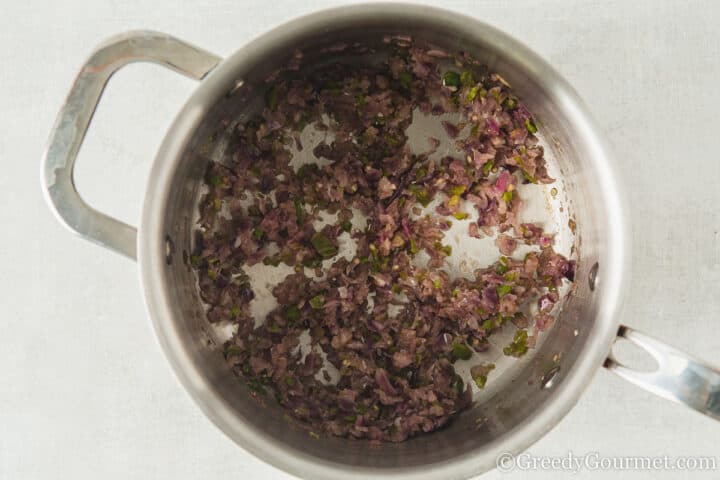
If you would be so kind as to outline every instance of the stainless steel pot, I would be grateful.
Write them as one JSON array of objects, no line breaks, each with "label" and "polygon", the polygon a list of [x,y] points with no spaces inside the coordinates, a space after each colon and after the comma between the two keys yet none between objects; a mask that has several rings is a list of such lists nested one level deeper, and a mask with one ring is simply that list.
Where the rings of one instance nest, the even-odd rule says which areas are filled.
[{"label": "stainless steel pot", "polygon": [[[618,190],[613,164],[602,137],[576,93],[546,62],[515,40],[488,25],[454,13],[412,5],[376,4],[322,11],[285,24],[255,40],[225,60],[169,36],[151,32],[133,32],[114,37],[97,49],[82,68],[60,113],[43,160],[43,183],[48,201],[62,223],[81,236],[139,261],[146,303],[160,343],[181,382],[209,418],[237,444],[275,466],[301,477],[328,479],[373,478],[466,478],[492,468],[501,452],[519,453],[556,425],[574,404],[601,365],[654,393],[685,404],[716,419],[720,419],[720,372],[639,332],[619,325],[618,306],[627,283],[628,241],[623,202]],[[385,34],[409,34],[453,51],[465,50],[504,76],[541,122],[541,131],[557,164],[577,226],[578,264],[575,292],[552,331],[521,367],[506,371],[502,387],[456,419],[447,429],[402,443],[372,448],[368,443],[337,438],[312,439],[302,430],[290,428],[276,405],[261,406],[247,395],[246,387],[229,374],[212,331],[208,330],[193,274],[183,258],[190,250],[201,177],[209,158],[205,142],[223,118],[241,117],[258,107],[251,97],[235,94],[240,89],[259,85],[268,72],[286,63],[296,48],[315,53],[323,46],[357,40],[376,42]],[[91,208],[79,197],[72,180],[74,161],[106,82],[116,70],[133,61],[155,62],[202,81],[175,119],[155,159],[146,193],[143,216],[139,231]],[[609,352],[617,337],[624,337],[649,352],[659,364],[652,372],[641,372],[619,364]],[[222,134],[215,142],[215,153],[224,146]]]}]

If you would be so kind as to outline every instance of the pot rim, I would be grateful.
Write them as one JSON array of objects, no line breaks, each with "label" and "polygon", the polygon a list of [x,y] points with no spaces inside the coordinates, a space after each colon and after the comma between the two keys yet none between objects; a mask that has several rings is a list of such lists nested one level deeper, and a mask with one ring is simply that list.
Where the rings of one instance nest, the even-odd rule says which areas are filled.
[{"label": "pot rim", "polygon": [[[627,225],[621,190],[615,177],[615,164],[584,103],[570,85],[544,60],[524,45],[496,28],[465,15],[433,7],[409,4],[382,3],[347,6],[321,10],[295,19],[276,27],[245,45],[218,65],[192,94],[169,128],[151,169],[138,236],[138,258],[141,282],[147,310],[159,342],[178,379],[207,417],[239,446],[271,465],[298,476],[325,479],[373,478],[394,479],[466,478],[494,468],[499,455],[508,452],[514,455],[524,450],[543,436],[561,420],[575,404],[606,357],[616,336],[619,320],[617,316],[626,275],[622,270],[628,256]],[[207,100],[217,98],[226,91],[228,83],[236,79],[237,68],[247,62],[252,63],[280,44],[286,44],[295,36],[310,29],[320,31],[331,25],[378,16],[408,18],[455,25],[472,23],[485,36],[484,40],[528,67],[537,75],[584,134],[584,140],[591,151],[597,181],[607,213],[605,221],[609,234],[608,254],[602,265],[602,282],[614,287],[599,289],[600,307],[585,349],[566,376],[534,416],[519,426],[474,451],[440,463],[396,470],[354,467],[317,458],[291,448],[280,449],[273,438],[239,419],[222,398],[208,393],[212,390],[183,347],[183,333],[174,324],[168,298],[158,274],[165,266],[163,219],[174,171],[187,142],[207,111]]]}]

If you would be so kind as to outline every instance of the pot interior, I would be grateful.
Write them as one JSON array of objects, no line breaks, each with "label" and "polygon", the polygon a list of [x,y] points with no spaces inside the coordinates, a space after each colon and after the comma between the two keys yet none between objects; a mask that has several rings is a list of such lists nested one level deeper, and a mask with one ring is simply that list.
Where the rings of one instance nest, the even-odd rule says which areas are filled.
[{"label": "pot interior", "polygon": [[[182,349],[185,364],[172,360],[193,395],[200,403],[222,405],[224,413],[206,412],[228,435],[253,452],[272,460],[273,452],[257,452],[251,438],[308,463],[333,467],[348,473],[415,471],[420,476],[460,458],[475,458],[473,471],[480,472],[495,462],[488,454],[504,446],[524,447],[553,425],[565,412],[543,417],[544,426],[532,420],[552,405],[554,396],[565,387],[579,391],[602,359],[597,355],[582,367],[578,365],[592,343],[602,343],[598,350],[607,352],[612,327],[600,312],[603,296],[615,286],[590,282],[591,271],[608,263],[612,232],[605,202],[606,186],[598,180],[604,160],[584,119],[582,111],[544,63],[505,36],[486,26],[454,16],[439,18],[427,13],[400,17],[377,15],[340,15],[334,19],[314,17],[310,20],[295,22],[260,39],[228,59],[206,80],[189,104],[199,119],[181,154],[173,158],[158,158],[158,162],[167,162],[170,173],[159,203],[164,206],[156,232],[140,232],[142,236],[161,234],[162,238],[140,239],[162,245],[155,254],[167,257],[151,288],[160,291],[171,315],[158,320],[160,337],[170,327],[181,340],[170,349]],[[551,176],[558,180],[531,199],[536,220],[545,221],[545,229],[557,233],[555,249],[578,260],[575,284],[552,329],[521,360],[503,356],[501,349],[512,338],[513,326],[498,336],[492,349],[481,360],[498,362],[498,369],[491,374],[486,389],[476,393],[473,407],[457,416],[445,429],[400,443],[371,446],[369,442],[331,437],[311,438],[306,430],[293,424],[270,395],[259,401],[251,396],[245,382],[234,376],[224,361],[222,343],[228,332],[209,324],[188,259],[191,253],[203,175],[210,160],[224,162],[232,149],[232,132],[237,122],[249,119],[262,107],[266,76],[289,62],[298,48],[304,55],[301,68],[312,69],[335,63],[374,63],[387,57],[390,46],[382,41],[384,36],[411,35],[416,43],[428,43],[452,52],[466,51],[506,79],[537,120]],[[339,43],[360,44],[364,50],[328,51]],[[310,470],[299,469],[292,473],[317,476]],[[483,252],[467,250],[469,255],[483,256]],[[281,467],[288,468],[289,463],[276,460]],[[458,478],[473,473],[457,471]],[[493,248],[490,258],[497,258],[497,251]],[[574,375],[574,385],[566,385]]]}]

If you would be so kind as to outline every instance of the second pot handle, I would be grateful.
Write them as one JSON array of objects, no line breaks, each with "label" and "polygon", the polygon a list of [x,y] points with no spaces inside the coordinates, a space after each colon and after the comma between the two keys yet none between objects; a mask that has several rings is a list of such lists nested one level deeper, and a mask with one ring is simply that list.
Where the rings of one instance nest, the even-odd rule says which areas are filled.
[{"label": "second pot handle", "polygon": [[640,371],[627,367],[614,358],[611,351],[603,366],[632,383],[659,396],[688,406],[716,420],[720,420],[720,370],[693,358],[689,355],[645,334],[626,326],[621,325],[617,334],[618,338],[624,338],[648,352],[657,361],[657,369],[650,371]]},{"label": "second pot handle", "polygon": [[88,127],[107,82],[116,71],[127,64],[140,61],[156,63],[194,79],[201,79],[219,63],[222,58],[165,34],[148,31],[133,31],[113,37],[97,48],[81,69],[57,118],[44,153],[42,165],[42,177],[44,193],[59,220],[72,231],[87,239],[131,258],[136,259],[136,228],[102,213],[86,204],[76,190],[73,179],[74,164]]}]

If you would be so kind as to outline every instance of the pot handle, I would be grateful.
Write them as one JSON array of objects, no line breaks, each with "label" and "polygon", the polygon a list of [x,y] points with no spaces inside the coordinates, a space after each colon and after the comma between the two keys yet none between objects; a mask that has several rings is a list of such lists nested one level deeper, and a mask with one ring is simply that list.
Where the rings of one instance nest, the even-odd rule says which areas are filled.
[{"label": "pot handle", "polygon": [[604,364],[606,368],[628,381],[656,395],[688,406],[720,422],[720,370],[693,358],[689,355],[643,333],[621,324],[616,337],[626,339],[649,353],[657,361],[657,369],[650,371],[639,371],[626,366],[615,359],[611,351]]},{"label": "pot handle", "polygon": [[47,200],[58,219],[73,232],[93,242],[111,249],[132,259],[136,259],[136,228],[93,209],[81,197],[74,186],[73,175],[75,160],[97,105],[109,78],[122,67],[130,63],[142,61],[156,63],[194,79],[202,79],[220,62],[221,58],[163,33],[148,31],[132,31],[113,37],[98,47],[85,63],[76,78],[68,96],[56,119],[42,161],[42,175],[43,189]]}]

